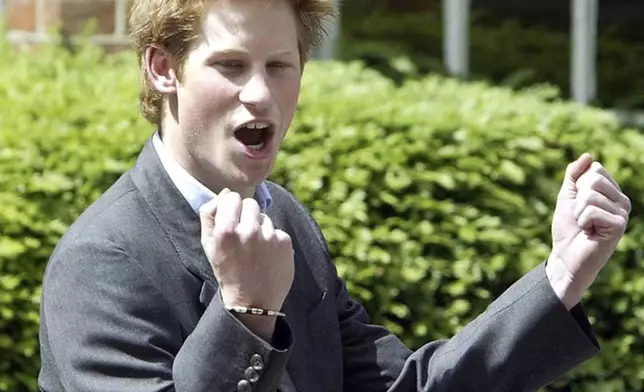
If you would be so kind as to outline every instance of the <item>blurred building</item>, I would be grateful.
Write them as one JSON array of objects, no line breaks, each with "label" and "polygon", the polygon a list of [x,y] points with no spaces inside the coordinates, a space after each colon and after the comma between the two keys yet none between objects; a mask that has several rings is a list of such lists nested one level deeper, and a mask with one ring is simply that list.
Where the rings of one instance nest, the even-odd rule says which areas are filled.
[{"label": "blurred building", "polygon": [[[127,14],[129,6],[131,0],[0,0],[0,12],[4,11],[8,39],[17,44],[38,44],[52,39],[51,32],[56,29],[70,39],[82,33],[88,22],[93,19],[96,23],[92,40],[109,51],[120,50],[128,47],[130,41],[127,35]],[[333,43],[337,37],[338,31],[336,23],[328,26],[329,38],[316,52],[316,58],[333,58],[334,48]],[[333,0],[337,7],[339,0]]]},{"label": "blurred building", "polygon": [[[611,96],[606,104],[600,104],[609,108],[617,101],[625,107],[644,108],[644,90],[643,72],[620,66],[629,64],[622,48],[618,59],[613,48],[602,47],[600,37],[609,35],[625,45],[644,45],[644,0],[567,0],[516,1],[512,0],[352,0],[342,5],[342,13],[347,14],[353,9],[351,20],[342,22],[342,26],[360,26],[365,16],[380,12],[392,14],[439,14],[441,19],[442,42],[434,42],[420,54],[436,57],[452,75],[466,77],[477,71],[477,60],[481,64],[481,54],[472,42],[471,30],[475,27],[497,28],[507,20],[516,21],[523,26],[540,28],[544,33],[559,33],[565,42],[557,54],[558,68],[565,68],[565,74],[545,71],[539,81],[552,82],[562,87],[568,96],[582,103],[597,103],[597,97],[607,97],[606,83],[610,83],[611,93],[617,94],[630,89],[627,98],[619,100]],[[18,44],[36,44],[52,39],[48,32],[57,27],[62,27],[63,36],[71,39],[82,31],[88,21],[92,19],[96,21],[93,41],[103,46],[109,51],[127,48],[129,44],[127,33],[127,11],[130,0],[0,0],[0,13],[4,14],[8,40]],[[329,26],[329,37],[313,55],[318,59],[330,59],[338,56],[338,44],[341,32],[338,24]],[[503,48],[501,54],[492,55],[487,62],[504,62],[506,57],[524,55],[517,49],[523,37],[518,33],[513,44]],[[538,67],[530,56],[525,56],[526,63],[508,62],[504,68],[495,72],[507,74],[526,68]],[[619,72],[623,74],[609,82],[600,78]],[[405,24],[398,27],[399,31],[419,29]],[[489,45],[503,45],[503,42],[490,42]],[[535,45],[534,50],[539,51],[542,47]],[[358,40],[349,45],[360,45]],[[419,56],[413,51],[409,56]],[[636,96],[640,90],[643,97]],[[337,7],[340,0],[334,0]],[[630,83],[637,80],[642,83]]]},{"label": "blurred building", "polygon": [[63,37],[71,39],[82,33],[90,20],[95,20],[93,41],[103,46],[109,51],[127,48],[129,44],[127,33],[127,12],[128,0],[4,0],[5,26],[7,33],[7,38],[12,42],[20,45],[25,44],[39,44],[55,38],[52,33],[62,33]]}]

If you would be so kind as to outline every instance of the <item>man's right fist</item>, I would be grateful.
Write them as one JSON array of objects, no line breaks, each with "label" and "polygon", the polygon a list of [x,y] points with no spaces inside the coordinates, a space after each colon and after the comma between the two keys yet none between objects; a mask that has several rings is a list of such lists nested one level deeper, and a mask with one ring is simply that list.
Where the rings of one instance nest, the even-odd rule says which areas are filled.
[{"label": "man's right fist", "polygon": [[281,230],[275,229],[270,218],[260,212],[259,204],[252,198],[244,199],[237,193],[225,189],[213,200],[200,208],[201,232],[201,242],[220,287],[223,301],[226,306],[244,306],[275,310],[280,309],[291,287],[294,277],[294,259],[292,245],[290,236]]}]

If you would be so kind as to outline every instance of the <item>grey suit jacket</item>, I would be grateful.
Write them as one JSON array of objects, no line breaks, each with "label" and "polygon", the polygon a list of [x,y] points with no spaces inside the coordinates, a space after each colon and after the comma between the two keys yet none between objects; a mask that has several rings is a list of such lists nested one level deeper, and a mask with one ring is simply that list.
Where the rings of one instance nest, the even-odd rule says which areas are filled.
[{"label": "grey suit jacket", "polygon": [[450,340],[431,342],[413,353],[383,327],[371,325],[362,306],[350,298],[342,280],[338,278],[320,230],[307,211],[283,188],[269,183],[274,202],[268,213],[277,226],[292,235],[295,254],[295,282],[284,304],[285,319],[278,322],[273,346],[256,337],[223,307],[215,279],[200,244],[200,220],[166,174],[150,142],[144,148],[134,168],[126,173],[78,219],[58,244],[49,261],[44,278],[41,311],[41,369],[38,382],[42,391],[96,392],[101,391],[145,392],[158,391],[202,392],[229,391],[284,392],[397,391],[533,391],[555,379],[598,352],[598,344],[580,307],[568,312],[549,287],[542,264],[513,285],[479,317]]}]

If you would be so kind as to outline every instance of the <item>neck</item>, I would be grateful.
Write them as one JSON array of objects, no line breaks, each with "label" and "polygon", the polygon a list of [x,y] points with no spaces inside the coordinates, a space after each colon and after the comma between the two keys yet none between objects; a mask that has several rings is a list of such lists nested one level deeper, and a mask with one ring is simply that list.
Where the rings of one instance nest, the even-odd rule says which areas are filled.
[{"label": "neck", "polygon": [[231,182],[219,175],[217,175],[199,165],[199,160],[194,158],[192,154],[186,148],[178,133],[170,131],[164,127],[164,131],[159,130],[159,135],[162,141],[166,155],[183,168],[189,174],[215,194],[219,194],[225,188],[233,192],[239,193],[242,198],[252,198],[255,193],[255,186],[242,186]]}]

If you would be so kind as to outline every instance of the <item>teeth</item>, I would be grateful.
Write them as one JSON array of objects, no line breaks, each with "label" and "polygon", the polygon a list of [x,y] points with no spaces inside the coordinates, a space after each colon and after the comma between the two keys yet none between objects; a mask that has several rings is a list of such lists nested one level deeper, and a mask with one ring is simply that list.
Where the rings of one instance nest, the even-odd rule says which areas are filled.
[{"label": "teeth", "polygon": [[253,122],[246,125],[246,127],[250,129],[264,129],[269,127],[269,124],[268,124],[264,122]]},{"label": "teeth", "polygon": [[264,145],[263,141],[262,143],[255,145],[249,145],[248,148],[252,150],[257,151],[261,149]]}]

